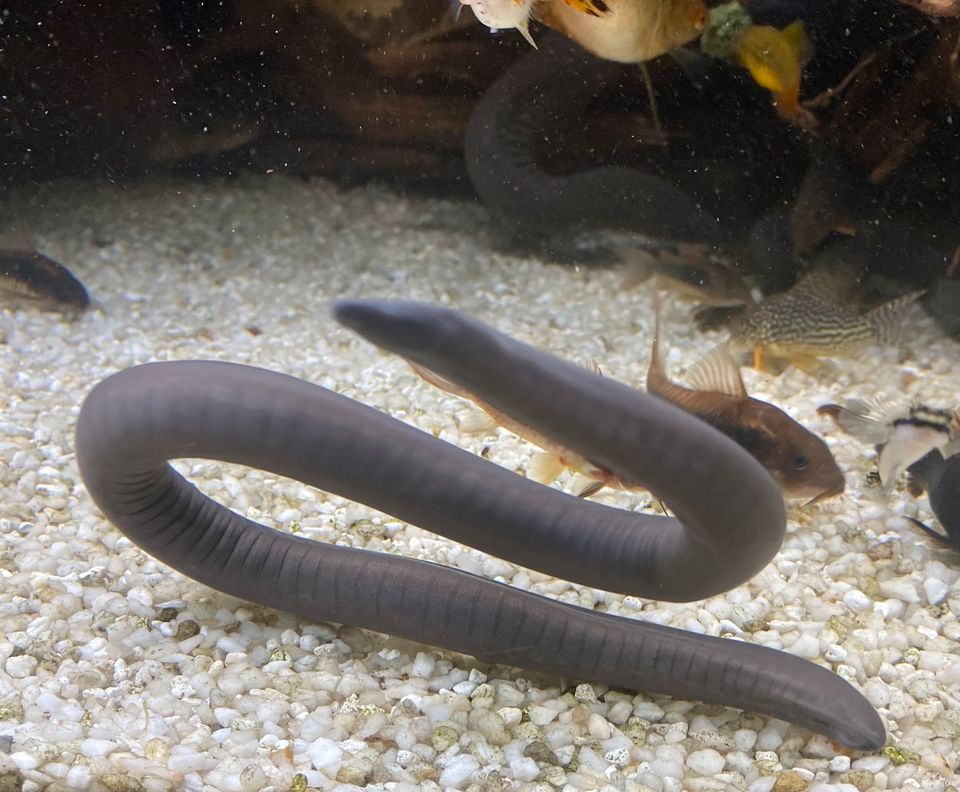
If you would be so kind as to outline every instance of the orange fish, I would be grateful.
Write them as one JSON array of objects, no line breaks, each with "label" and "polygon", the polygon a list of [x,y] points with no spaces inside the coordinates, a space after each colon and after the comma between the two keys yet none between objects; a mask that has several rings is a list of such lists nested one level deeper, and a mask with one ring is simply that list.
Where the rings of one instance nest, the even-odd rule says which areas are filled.
[{"label": "orange fish", "polygon": [[575,41],[588,51],[604,59],[626,63],[645,62],[686,44],[697,38],[706,26],[709,14],[703,0],[545,0],[534,10],[537,19]]},{"label": "orange fish", "polygon": [[803,125],[815,123],[811,114],[800,105],[800,90],[803,66],[810,56],[811,47],[806,35],[803,22],[799,20],[781,30],[771,26],[750,25],[736,38],[733,49],[735,57],[749,72],[756,83],[772,93],[778,111],[787,118]]}]

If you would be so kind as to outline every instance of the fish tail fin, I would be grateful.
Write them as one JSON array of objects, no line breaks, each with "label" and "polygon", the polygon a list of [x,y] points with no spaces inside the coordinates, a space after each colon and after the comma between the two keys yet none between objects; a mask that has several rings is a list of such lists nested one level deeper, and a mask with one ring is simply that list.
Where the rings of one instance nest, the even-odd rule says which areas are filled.
[{"label": "fish tail fin", "polygon": [[798,61],[802,64],[808,61],[812,54],[812,45],[806,34],[805,25],[802,20],[797,20],[787,26],[782,31],[783,35]]},{"label": "fish tail fin", "polygon": [[866,315],[876,342],[882,345],[893,345],[901,342],[904,337],[903,319],[905,315],[917,300],[925,293],[922,289],[905,295],[890,301],[868,311]]},{"label": "fish tail fin", "polygon": [[498,425],[496,421],[487,413],[479,408],[466,411],[459,419],[458,424],[460,431],[466,434],[473,434],[489,436],[494,434]]},{"label": "fish tail fin", "polygon": [[566,467],[565,462],[555,454],[544,451],[532,454],[527,470],[527,477],[539,483],[546,485],[552,484],[560,475]]}]

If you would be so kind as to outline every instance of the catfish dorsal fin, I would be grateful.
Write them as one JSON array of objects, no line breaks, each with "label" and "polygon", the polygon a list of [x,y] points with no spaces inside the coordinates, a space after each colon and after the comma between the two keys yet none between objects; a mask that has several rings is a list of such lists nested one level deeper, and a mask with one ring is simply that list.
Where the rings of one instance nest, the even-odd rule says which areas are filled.
[{"label": "catfish dorsal fin", "polygon": [[638,248],[621,247],[613,251],[625,266],[625,273],[619,288],[623,291],[627,291],[651,279],[655,273],[655,256],[651,251]]},{"label": "catfish dorsal fin", "polygon": [[740,374],[739,368],[731,355],[728,341],[716,346],[706,355],[694,364],[686,374],[686,378],[689,384],[697,390],[703,391],[718,392],[737,397],[744,398],[748,395]]},{"label": "catfish dorsal fin", "polygon": [[805,26],[803,20],[797,20],[783,28],[781,32],[801,66],[808,61],[812,54],[812,46],[806,34]]},{"label": "catfish dorsal fin", "polygon": [[664,386],[670,384],[666,376],[664,360],[660,350],[661,314],[661,301],[657,291],[653,289],[652,303],[654,318],[654,330],[650,361],[647,375],[646,384],[648,392],[656,392]]},{"label": "catfish dorsal fin", "polygon": [[865,401],[857,399],[847,399],[847,406],[839,405],[823,405],[817,408],[818,414],[831,417],[840,429],[858,439],[874,445],[884,444],[889,439],[890,427],[872,416],[870,409]]}]

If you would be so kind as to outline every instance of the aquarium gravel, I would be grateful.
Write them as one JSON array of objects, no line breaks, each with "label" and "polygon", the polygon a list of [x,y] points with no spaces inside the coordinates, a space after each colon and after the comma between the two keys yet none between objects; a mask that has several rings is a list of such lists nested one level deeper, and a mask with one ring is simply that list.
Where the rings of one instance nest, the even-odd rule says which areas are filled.
[{"label": "aquarium gravel", "polygon": [[[275,176],[206,183],[167,181],[135,185],[64,183],[13,191],[4,215],[31,231],[39,249],[68,266],[86,285],[99,306],[76,319],[11,302],[0,309],[0,579],[0,789],[42,790],[384,790],[710,792],[717,790],[845,792],[903,789],[943,792],[956,787],[960,750],[960,596],[957,555],[935,547],[903,517],[932,521],[925,498],[913,499],[901,483],[888,495],[867,481],[876,455],[816,414],[818,404],[887,391],[945,408],[957,405],[960,382],[956,343],[942,337],[917,305],[904,348],[878,349],[814,376],[792,369],[778,377],[745,370],[747,388],[826,437],[849,481],[845,495],[805,509],[791,503],[787,538],[776,560],[747,584],[703,602],[672,604],[644,601],[561,582],[449,542],[361,506],[268,473],[195,459],[177,463],[203,490],[243,515],[310,538],[435,560],[583,606],[689,630],[765,644],[826,665],[858,685],[889,723],[889,747],[874,753],[854,753],[797,727],[740,711],[525,673],[347,626],[310,622],[219,594],[150,559],[102,517],[85,492],[74,460],[74,423],[83,397],[96,382],[121,368],[153,360],[211,358],[264,366],[331,387],[523,474],[535,449],[502,430],[483,436],[463,431],[472,408],[418,379],[401,360],[382,353],[331,321],[330,300],[340,296],[387,296],[426,300],[456,307],[522,339],[637,386],[644,381],[652,330],[649,286],[624,293],[616,270],[552,265],[508,248],[480,207],[466,203],[406,198],[378,188],[349,189]],[[667,297],[664,320],[667,366],[678,375],[723,336],[695,331],[690,306]],[[603,491],[596,499],[628,509],[658,509],[647,495]]]}]

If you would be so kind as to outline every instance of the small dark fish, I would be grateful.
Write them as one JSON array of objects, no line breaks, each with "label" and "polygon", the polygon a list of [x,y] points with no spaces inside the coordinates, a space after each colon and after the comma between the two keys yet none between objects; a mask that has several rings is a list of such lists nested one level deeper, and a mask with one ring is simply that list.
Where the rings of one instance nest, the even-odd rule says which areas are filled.
[{"label": "small dark fish", "polygon": [[960,335],[960,279],[954,279],[946,277],[939,277],[932,285],[926,303],[927,310],[936,317],[947,332],[955,336]]},{"label": "small dark fish", "polygon": [[862,185],[863,176],[842,156],[825,147],[817,146],[814,150],[814,160],[800,185],[790,215],[793,237],[797,252],[807,254],[819,245],[833,232],[848,235],[856,234],[861,221],[859,208],[865,201]]},{"label": "small dark fish", "polygon": [[939,543],[960,551],[960,452],[945,458],[939,449],[935,449],[909,467],[907,472],[926,489],[931,509],[946,532],[946,536],[914,518],[909,518],[914,524]]},{"label": "small dark fish", "polygon": [[955,411],[933,408],[916,402],[905,411],[894,404],[850,398],[845,405],[833,404],[820,405],[817,412],[833,419],[841,429],[860,440],[873,445],[878,449],[878,470],[881,483],[888,490],[902,473],[933,450],[943,448],[960,436],[960,415]]},{"label": "small dark fish", "polygon": [[749,288],[732,262],[716,253],[711,247],[703,245],[679,243],[672,248],[664,247],[654,250],[635,248],[623,248],[617,251],[627,267],[627,274],[621,288],[628,289],[654,278],[688,298],[707,305],[719,307],[732,307],[752,304],[754,300]]},{"label": "small dark fish", "polygon": [[65,267],[47,256],[35,250],[31,244],[17,235],[0,235],[0,290],[58,307],[81,311],[90,305],[90,298],[83,284]]},{"label": "small dark fish", "polygon": [[659,310],[657,310],[656,328],[647,380],[647,390],[709,423],[739,443],[771,473],[786,496],[809,498],[811,503],[843,493],[845,478],[826,444],[822,440],[772,404],[748,396],[737,366],[725,344],[717,347],[693,368],[688,377],[694,387],[690,388],[676,384],[667,378],[659,346]]}]

